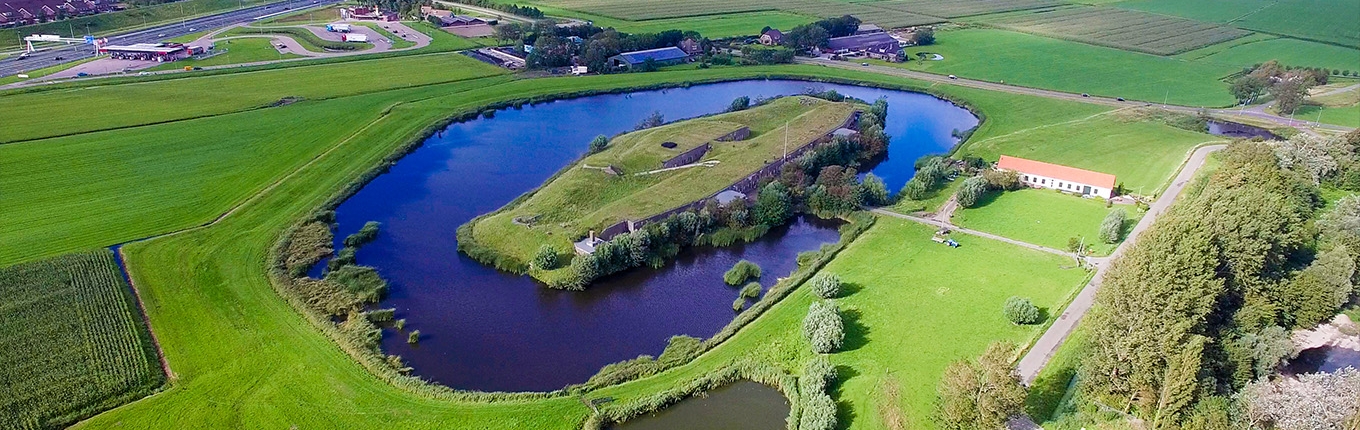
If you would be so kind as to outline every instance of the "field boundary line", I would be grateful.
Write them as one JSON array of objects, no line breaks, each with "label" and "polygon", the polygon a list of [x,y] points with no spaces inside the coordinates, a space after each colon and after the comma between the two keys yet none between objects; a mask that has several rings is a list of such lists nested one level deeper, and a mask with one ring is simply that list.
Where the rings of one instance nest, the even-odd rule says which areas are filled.
[{"label": "field boundary line", "polygon": [[166,385],[171,385],[178,380],[178,375],[174,373],[169,364],[161,344],[150,321],[148,313],[146,311],[144,302],[134,279],[131,266],[127,264],[127,261],[120,245],[115,253],[115,257],[120,267],[121,274],[125,276],[133,295],[134,300],[140,317],[147,329],[148,334],[166,378]]}]

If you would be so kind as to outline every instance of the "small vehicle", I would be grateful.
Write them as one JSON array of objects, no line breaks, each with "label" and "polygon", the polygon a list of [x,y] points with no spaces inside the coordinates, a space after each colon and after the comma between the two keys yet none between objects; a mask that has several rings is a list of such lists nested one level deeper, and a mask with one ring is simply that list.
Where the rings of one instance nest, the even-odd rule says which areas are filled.
[{"label": "small vehicle", "polygon": [[199,66],[193,66],[192,69],[193,70],[198,71],[196,70],[201,70],[203,69]]},{"label": "small vehicle", "polygon": [[167,37],[166,36],[166,34],[162,33],[161,33],[156,36],[159,38]]},{"label": "small vehicle", "polygon": [[866,67],[870,65],[868,64],[870,63],[865,62],[861,63],[861,66],[866,66]]},{"label": "small vehicle", "polygon": [[65,60],[65,58],[60,56],[56,56],[58,57],[54,57],[54,60],[59,61]]},{"label": "small vehicle", "polygon": [[15,59],[20,60],[26,59],[28,58],[30,54],[26,52],[25,52],[21,54]]},{"label": "small vehicle", "polygon": [[195,32],[196,30],[197,29],[192,27],[187,30],[190,32]]},{"label": "small vehicle", "polygon": [[1117,97],[1116,100],[1121,102],[1126,101],[1123,97]]},{"label": "small vehicle", "polygon": [[1082,93],[1081,96],[1084,97],[1089,97],[1091,96],[1087,93]]},{"label": "small vehicle", "polygon": [[80,72],[75,76],[80,77],[85,77],[89,76],[89,74],[85,72]]},{"label": "small vehicle", "polygon": [[957,79],[957,76],[950,74],[952,75],[948,75],[948,78],[951,79]]}]

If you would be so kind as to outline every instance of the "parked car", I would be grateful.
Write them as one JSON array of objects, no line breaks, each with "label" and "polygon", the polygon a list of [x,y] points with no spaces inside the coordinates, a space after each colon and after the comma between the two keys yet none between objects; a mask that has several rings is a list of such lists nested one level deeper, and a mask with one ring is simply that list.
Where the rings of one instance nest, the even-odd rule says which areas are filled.
[{"label": "parked car", "polygon": [[948,78],[951,79],[957,79],[957,77],[958,76],[950,74],[952,75],[948,75]]},{"label": "parked car", "polygon": [[1081,96],[1084,97],[1089,97],[1091,96],[1087,93],[1082,93]]},{"label": "parked car", "polygon": [[58,57],[54,57],[54,60],[59,61],[65,60],[65,58],[61,56],[56,56]]},{"label": "parked car", "polygon": [[865,62],[861,63],[861,66],[869,66],[869,63]]},{"label": "parked car", "polygon": [[1126,101],[1123,97],[1117,97],[1116,100],[1121,102]]}]

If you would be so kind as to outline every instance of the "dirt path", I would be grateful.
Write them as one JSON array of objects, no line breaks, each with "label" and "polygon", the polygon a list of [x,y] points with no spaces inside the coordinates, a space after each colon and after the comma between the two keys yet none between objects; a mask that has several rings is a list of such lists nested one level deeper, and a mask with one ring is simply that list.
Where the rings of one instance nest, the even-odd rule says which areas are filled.
[{"label": "dirt path", "polygon": [[1160,198],[1151,205],[1148,212],[1131,231],[1126,239],[1105,259],[1097,260],[1097,273],[1079,293],[1058,318],[1024,355],[1017,366],[1017,371],[1025,385],[1032,383],[1039,373],[1093,305],[1095,294],[1101,284],[1110,264],[1104,264],[1117,258],[1134,245],[1142,232],[1148,229],[1158,217],[1170,207],[1194,176],[1204,164],[1209,154],[1224,148],[1227,145],[1209,145],[1196,149]]},{"label": "dirt path", "polygon": [[871,212],[880,215],[908,220],[920,223],[943,228],[947,228],[952,231],[999,241],[1034,250],[1038,251],[1066,257],[1072,257],[1072,253],[1060,250],[1004,237],[993,234],[965,228],[957,226],[947,222],[942,222],[933,218],[926,218],[903,214],[879,208],[869,210]]}]

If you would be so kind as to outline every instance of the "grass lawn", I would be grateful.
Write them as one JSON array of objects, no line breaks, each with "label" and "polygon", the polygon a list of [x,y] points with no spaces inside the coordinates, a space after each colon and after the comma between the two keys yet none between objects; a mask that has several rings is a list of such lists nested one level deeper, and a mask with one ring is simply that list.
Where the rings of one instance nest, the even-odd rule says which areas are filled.
[{"label": "grass lawn", "polygon": [[1164,98],[1175,104],[1198,106],[1229,106],[1235,102],[1222,78],[1237,71],[1237,67],[1188,61],[997,29],[963,29],[937,32],[935,45],[906,48],[908,55],[914,59],[917,52],[937,53],[945,58],[940,61],[915,61],[883,64],[942,74],[953,74],[965,77],[1032,87],[1137,100],[1162,102]]},{"label": "grass lawn", "polygon": [[0,379],[4,385],[4,395],[0,395],[0,422],[13,429],[60,428],[83,418],[149,394],[164,384],[164,376],[146,328],[127,284],[122,277],[110,251],[98,250],[0,268],[0,295],[5,301],[0,307]]},{"label": "grass lawn", "polygon": [[1300,121],[1319,121],[1323,123],[1339,125],[1351,127],[1360,127],[1360,104],[1356,104],[1343,107],[1329,107],[1309,104],[1301,107],[1296,113],[1294,117]]},{"label": "grass lawn", "polygon": [[212,66],[297,58],[302,58],[301,55],[290,53],[280,53],[272,44],[270,38],[246,38],[225,40],[216,43],[216,48],[225,52],[202,60],[188,59],[160,65],[147,69],[151,71],[164,70],[179,70],[185,67],[194,66]]},{"label": "grass lawn", "polygon": [[[744,178],[780,156],[786,136],[791,149],[831,132],[848,118],[856,107],[850,103],[834,103],[810,97],[787,97],[765,105],[741,111],[675,123],[623,135],[612,139],[608,149],[585,158],[541,188],[521,204],[480,221],[474,225],[473,234],[479,244],[522,261],[530,261],[542,244],[550,244],[564,254],[571,249],[571,242],[585,236],[590,230],[599,231],[621,221],[643,219],[706,197]],[[703,156],[703,161],[718,161],[717,165],[643,174],[660,168],[663,161],[712,141],[712,150]],[[735,131],[748,126],[752,134],[748,139],[731,142],[713,142],[717,138]],[[570,271],[563,269],[533,275],[546,280]],[[606,166],[621,168],[622,176],[612,176],[597,170]],[[514,219],[535,219],[531,228],[513,223]],[[662,148],[662,142],[678,143],[675,149]]]},{"label": "grass lawn", "polygon": [[[590,411],[575,397],[491,403],[429,398],[374,378],[274,292],[263,263],[281,232],[432,124],[451,116],[481,110],[487,103],[538,96],[689,81],[790,76],[843,78],[890,86],[925,87],[924,83],[877,74],[812,66],[742,67],[586,77],[514,80],[491,67],[456,55],[440,54],[377,59],[219,75],[198,75],[143,82],[111,80],[51,87],[0,96],[0,112],[16,126],[0,129],[3,136],[71,136],[0,146],[0,189],[22,191],[0,195],[0,266],[190,228],[180,233],[128,245],[125,250],[149,317],[177,379],[163,392],[83,421],[80,428],[505,428],[576,429]],[[926,419],[937,372],[951,359],[977,355],[990,339],[1029,340],[1039,329],[1010,326],[1001,319],[1000,304],[1009,295],[1026,295],[1052,313],[1086,274],[1058,269],[1063,259],[976,238],[961,237],[964,248],[952,249],[929,242],[930,228],[884,220],[832,266],[863,288],[841,301],[861,312],[852,322],[865,341],[834,359],[855,369],[837,397],[856,414],[853,425],[876,428],[873,389],[889,371],[904,387],[902,401],[914,423]],[[737,358],[758,358],[798,369],[807,349],[797,328],[811,298],[801,290],[707,355],[668,373],[591,393],[627,401],[642,398]],[[981,139],[1084,118],[1107,107],[940,85],[932,89],[966,101],[989,116],[974,136]],[[71,121],[26,116],[30,105],[81,106],[90,114]],[[250,110],[289,95],[306,99],[285,107]],[[1082,149],[1080,135],[1054,142]],[[903,235],[922,246],[902,251]],[[915,318],[902,327],[902,308]],[[135,99],[140,109],[118,109]]]},{"label": "grass lawn", "polygon": [[970,141],[960,152],[994,160],[1005,154],[1112,174],[1133,193],[1143,195],[1158,195],[1195,147],[1203,143],[1223,140],[1219,137],[1176,128],[1146,119],[1131,111],[1114,111],[1063,122],[1046,124],[1007,134],[980,137]]},{"label": "grass lawn", "polygon": [[[893,211],[904,214],[913,214],[919,212],[936,212],[959,189],[965,177],[960,177],[951,182],[946,182],[944,186],[929,192],[927,197],[920,200],[914,200],[902,195],[899,201],[894,205],[888,208]],[[891,192],[896,192],[900,190],[888,190]]]},{"label": "grass lawn", "polygon": [[1127,216],[1125,227],[1126,231],[1134,226],[1141,215],[1132,207],[1123,205],[1113,208],[1106,208],[1103,200],[1082,198],[1045,189],[1025,189],[1017,191],[992,194],[973,208],[962,209],[954,213],[953,222],[960,226],[995,234],[1005,237],[1061,250],[1066,250],[1069,237],[1083,238],[1095,255],[1108,255],[1117,245],[1100,242],[1098,234],[1101,221],[1113,210],[1124,210]]}]

